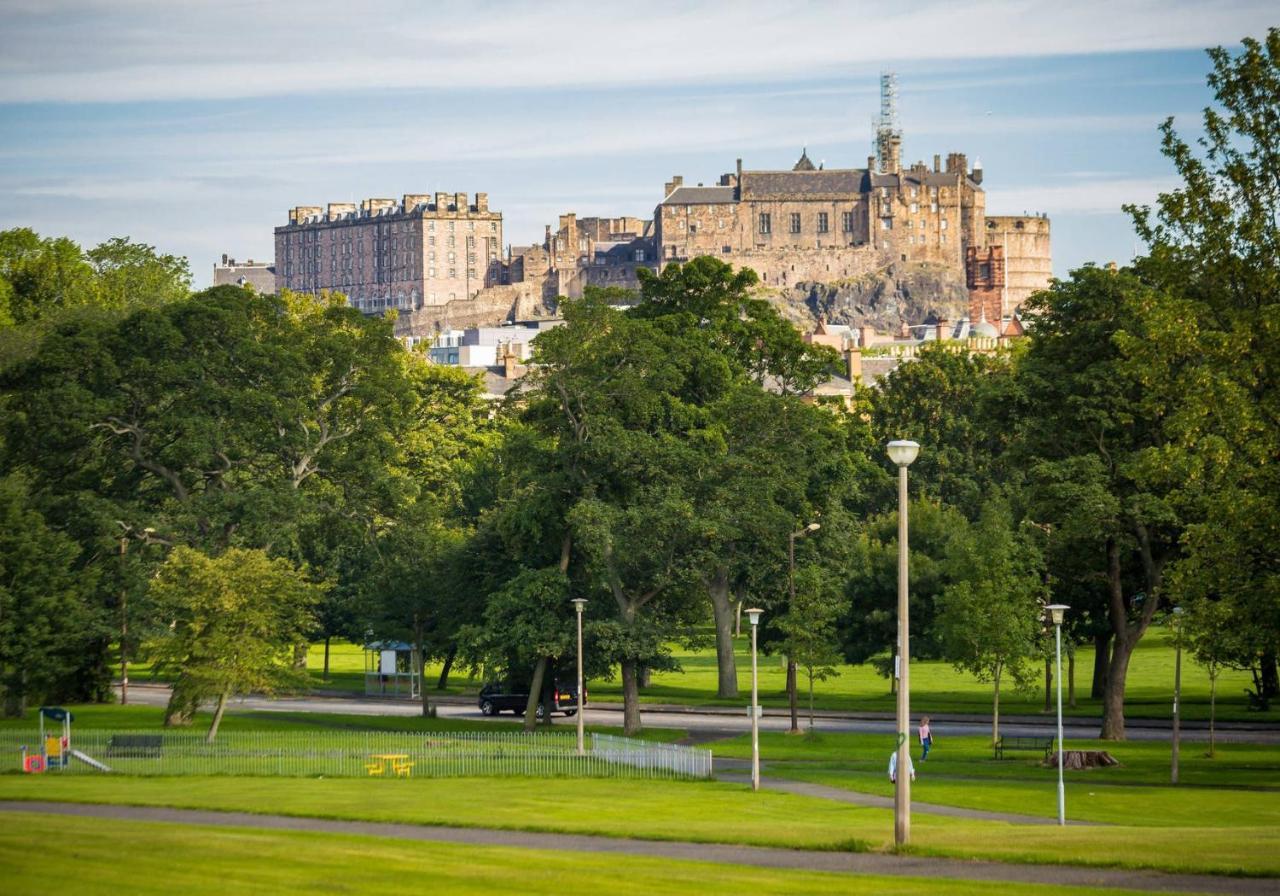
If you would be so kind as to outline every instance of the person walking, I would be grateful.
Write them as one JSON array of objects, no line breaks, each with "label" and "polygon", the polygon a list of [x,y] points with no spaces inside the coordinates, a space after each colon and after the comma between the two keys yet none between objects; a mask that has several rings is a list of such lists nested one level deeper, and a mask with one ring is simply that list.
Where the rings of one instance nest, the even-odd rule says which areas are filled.
[{"label": "person walking", "polygon": [[922,762],[927,760],[932,744],[932,737],[929,717],[923,717],[920,724],[918,733],[920,743],[922,746]]},{"label": "person walking", "polygon": [[[890,756],[888,769],[889,779],[891,782],[896,783],[897,766],[898,762],[896,749]],[[915,781],[916,776],[911,758],[909,752],[907,754],[907,771],[911,781]]]}]

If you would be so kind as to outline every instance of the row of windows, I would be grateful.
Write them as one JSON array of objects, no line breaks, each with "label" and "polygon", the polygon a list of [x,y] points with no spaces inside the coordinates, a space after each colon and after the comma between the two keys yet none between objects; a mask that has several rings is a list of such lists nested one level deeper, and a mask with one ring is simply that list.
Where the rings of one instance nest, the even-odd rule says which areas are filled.
[{"label": "row of windows", "polygon": [[[830,225],[828,212],[818,212],[816,218],[816,233],[825,234],[830,232]],[[799,234],[803,232],[803,222],[801,213],[790,213],[789,232],[793,234]],[[758,232],[762,234],[771,234],[771,213],[759,213]],[[854,212],[842,212],[842,230],[845,234],[854,232]]]}]

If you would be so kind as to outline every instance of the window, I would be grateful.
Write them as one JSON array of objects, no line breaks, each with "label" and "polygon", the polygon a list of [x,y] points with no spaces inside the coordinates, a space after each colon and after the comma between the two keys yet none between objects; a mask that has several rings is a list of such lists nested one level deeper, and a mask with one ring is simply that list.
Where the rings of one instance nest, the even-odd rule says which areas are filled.
[{"label": "window", "polygon": [[468,224],[468,230],[473,231],[475,230],[475,222],[473,221],[469,221]]},{"label": "window", "polygon": [[940,229],[944,230],[948,229],[948,222],[945,218],[940,221]]},{"label": "window", "polygon": [[638,262],[643,262],[646,260],[645,256],[646,254],[644,249],[637,249],[634,253],[634,260]]},{"label": "window", "polygon": [[940,235],[940,245],[946,245],[947,241],[947,235],[944,233]]},{"label": "window", "polygon": [[457,273],[456,268],[452,267],[448,269],[448,275],[451,279],[457,277]]},{"label": "window", "polygon": [[937,213],[939,206],[936,199],[930,203],[930,212]]},{"label": "window", "polygon": [[467,243],[468,247],[473,247],[475,244],[475,238],[472,234],[467,237]]},{"label": "window", "polygon": [[475,268],[468,268],[468,277],[473,278],[477,277]]},{"label": "window", "polygon": [[799,234],[801,231],[801,215],[798,213],[791,213],[790,218],[790,232],[793,234]]},{"label": "window", "polygon": [[882,231],[890,231],[892,228],[892,218],[886,217],[881,218]]},{"label": "window", "polygon": [[760,213],[758,229],[760,234],[771,234],[771,217],[769,213]]},{"label": "window", "polygon": [[828,233],[829,229],[828,218],[828,213],[822,212],[817,215],[817,232],[823,234]]},{"label": "window", "polygon": [[496,233],[496,222],[490,222],[490,228],[491,232]]},{"label": "window", "polygon": [[911,229],[914,222],[910,219],[905,219],[905,225],[907,229]]},{"label": "window", "polygon": [[436,229],[435,222],[433,221],[428,223],[428,231],[433,233]]},{"label": "window", "polygon": [[844,233],[852,233],[854,221],[854,212],[842,212],[842,229]]}]

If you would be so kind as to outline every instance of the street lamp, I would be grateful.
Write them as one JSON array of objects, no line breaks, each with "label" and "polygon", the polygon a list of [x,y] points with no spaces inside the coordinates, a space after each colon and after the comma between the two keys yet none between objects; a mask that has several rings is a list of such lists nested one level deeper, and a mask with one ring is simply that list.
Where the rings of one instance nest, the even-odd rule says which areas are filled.
[{"label": "street lamp", "polygon": [[1175,675],[1173,708],[1172,733],[1171,784],[1179,783],[1180,716],[1180,679],[1182,640],[1182,628],[1181,617],[1183,610],[1180,606],[1176,606],[1171,609],[1174,616],[1176,649],[1175,654]]},{"label": "street lamp", "polygon": [[1058,781],[1058,821],[1060,825],[1065,825],[1064,754],[1062,709],[1061,627],[1068,605],[1051,604],[1046,607],[1055,627],[1056,656],[1057,700]]},{"label": "street lamp", "polygon": [[906,439],[888,442],[887,449],[890,458],[899,468],[898,571],[898,670],[897,721],[898,738],[897,749],[897,767],[901,772],[896,775],[895,794],[895,844],[900,847],[908,844],[910,831],[910,775],[905,773],[909,766],[909,638],[908,615],[908,511],[907,468],[917,457],[920,447],[918,443]]},{"label": "street lamp", "polygon": [[[787,685],[791,723],[790,734],[796,734],[800,733],[798,722],[797,689],[797,664],[793,656],[789,652],[787,668]],[[789,592],[790,600],[789,607],[794,611],[795,601],[795,539],[822,528],[818,522],[812,522],[802,529],[789,535]]]},{"label": "street lamp", "polygon": [[759,762],[758,695],[757,652],[757,637],[758,623],[763,610],[756,608],[746,610],[751,627],[752,667],[752,692],[751,715],[752,747],[752,789],[759,791]]},{"label": "street lamp", "polygon": [[582,630],[583,612],[587,599],[577,598],[571,601],[575,605],[577,622],[577,688],[576,692],[577,712],[577,751],[579,756],[584,755],[584,713],[583,650],[583,637]]}]

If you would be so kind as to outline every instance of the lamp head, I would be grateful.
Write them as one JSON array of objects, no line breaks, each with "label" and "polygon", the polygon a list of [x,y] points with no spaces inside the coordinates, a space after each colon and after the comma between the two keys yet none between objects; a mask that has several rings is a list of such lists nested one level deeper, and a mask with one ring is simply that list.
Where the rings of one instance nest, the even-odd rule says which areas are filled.
[{"label": "lamp head", "polygon": [[583,598],[570,599],[575,606],[578,614],[582,613],[585,605],[588,601]]},{"label": "lamp head", "polygon": [[1056,604],[1052,604],[1044,607],[1050,614],[1052,622],[1055,626],[1059,626],[1063,623],[1065,612],[1069,609],[1069,605]]},{"label": "lamp head", "polygon": [[757,608],[752,608],[745,611],[748,615],[750,624],[754,627],[757,626],[763,611]]},{"label": "lamp head", "polygon": [[817,522],[812,522],[806,526],[807,531],[813,532],[818,530],[821,528],[821,524]]},{"label": "lamp head", "polygon": [[908,440],[896,440],[888,443],[887,448],[888,455],[893,462],[900,467],[908,466],[916,459],[921,446],[916,442]]}]

